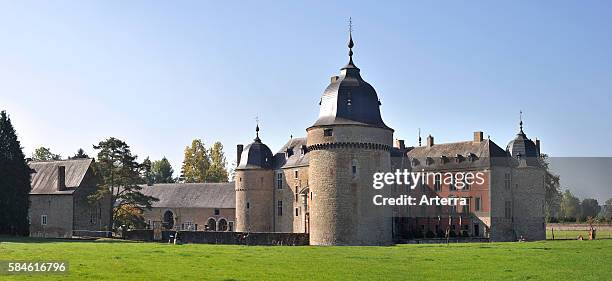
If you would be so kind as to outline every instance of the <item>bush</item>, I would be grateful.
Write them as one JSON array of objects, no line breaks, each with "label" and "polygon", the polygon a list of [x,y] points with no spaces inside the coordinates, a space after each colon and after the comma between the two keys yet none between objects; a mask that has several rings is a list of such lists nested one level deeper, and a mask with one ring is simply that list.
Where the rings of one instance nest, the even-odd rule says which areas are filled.
[{"label": "bush", "polygon": [[414,232],[414,238],[418,239],[423,238],[423,234],[422,231],[418,230]]},{"label": "bush", "polygon": [[451,230],[449,236],[450,237],[456,237],[457,236],[454,230]]},{"label": "bush", "polygon": [[434,232],[430,230],[428,232],[427,230],[426,237],[429,238],[434,238],[435,236]]},{"label": "bush", "polygon": [[464,229],[461,233],[461,236],[464,237],[469,237],[469,235],[467,231],[465,230]]}]

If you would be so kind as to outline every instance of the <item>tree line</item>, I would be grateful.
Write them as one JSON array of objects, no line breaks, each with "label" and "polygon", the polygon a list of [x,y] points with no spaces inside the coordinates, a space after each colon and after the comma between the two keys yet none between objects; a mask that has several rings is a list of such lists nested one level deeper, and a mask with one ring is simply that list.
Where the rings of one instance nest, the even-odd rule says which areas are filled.
[{"label": "tree line", "polygon": [[585,198],[581,200],[577,197],[568,189],[562,190],[560,183],[560,176],[551,172],[549,168],[549,158],[545,153],[542,157],[542,162],[546,171],[545,182],[545,210],[546,222],[556,223],[557,222],[585,222],[591,220],[602,222],[612,223],[612,198],[608,199],[602,207],[597,199],[589,198]]},{"label": "tree line", "polygon": [[[152,162],[147,156],[142,162],[138,162],[138,156],[133,154],[129,145],[120,139],[110,137],[92,146],[97,153],[92,166],[93,173],[99,189],[87,199],[91,202],[96,202],[106,197],[110,198],[111,208],[111,223],[115,228],[121,225],[132,227],[144,227],[143,211],[150,208],[157,198],[145,195],[141,192],[145,185],[163,183],[186,182],[190,183],[207,182],[228,182],[227,163],[221,142],[216,142],[207,149],[201,139],[196,139],[185,148],[184,159],[180,175],[175,178],[172,166],[166,157]],[[6,112],[1,110],[0,115],[0,234],[21,235],[29,235],[28,210],[30,206],[29,195],[31,188],[30,176],[33,171],[28,167],[28,161],[51,161],[64,159],[61,155],[53,153],[49,147],[36,147],[29,160],[25,156],[16,133]],[[66,159],[90,158],[82,148]]]}]

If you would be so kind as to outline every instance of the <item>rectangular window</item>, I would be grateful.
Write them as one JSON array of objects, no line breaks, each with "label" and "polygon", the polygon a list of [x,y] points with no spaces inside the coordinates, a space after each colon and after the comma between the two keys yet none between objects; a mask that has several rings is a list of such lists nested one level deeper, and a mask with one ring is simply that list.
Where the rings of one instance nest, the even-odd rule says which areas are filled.
[{"label": "rectangular window", "polygon": [[298,188],[296,185],[295,190],[295,202],[298,202],[298,198],[299,194],[298,192]]},{"label": "rectangular window", "polygon": [[219,215],[220,214],[220,210],[218,209],[214,209],[214,215]]},{"label": "rectangular window", "polygon": [[511,175],[510,173],[506,173],[504,177],[504,186],[506,189],[510,189],[511,185]]},{"label": "rectangular window", "polygon": [[480,197],[476,197],[475,200],[475,211],[480,211],[481,209],[481,199]]},{"label": "rectangular window", "polygon": [[295,215],[296,217],[299,216],[299,208],[295,208]]},{"label": "rectangular window", "polygon": [[455,175],[453,174],[451,174],[451,178],[449,179],[451,179],[449,187],[450,192],[451,191],[455,191],[456,189],[455,182],[456,178],[455,180]]},{"label": "rectangular window", "polygon": [[282,189],[283,187],[283,179],[282,175],[283,176],[282,172],[280,172],[276,174],[276,181],[277,189]]},{"label": "rectangular window", "polygon": [[298,179],[299,171],[297,170],[294,172],[295,176],[294,174],[295,179]]},{"label": "rectangular window", "polygon": [[327,136],[332,136],[333,134],[333,129],[324,129],[324,136],[329,137]]},{"label": "rectangular window", "polygon": [[282,216],[282,203],[283,203],[282,201],[278,201],[277,204],[277,214],[278,216]]},{"label": "rectangular window", "polygon": [[505,217],[506,219],[510,219],[512,216],[512,205],[511,201],[505,201]]},{"label": "rectangular window", "polygon": [[463,205],[462,208],[462,213],[464,214],[468,214],[470,211],[470,198],[465,198],[466,200],[466,205]]},{"label": "rectangular window", "polygon": [[248,210],[250,208],[250,204],[251,203],[247,202],[246,207]]},{"label": "rectangular window", "polygon": [[[234,227],[234,223],[233,221],[229,221],[228,224],[228,231],[232,232]],[[196,229],[197,231],[197,226]]]},{"label": "rectangular window", "polygon": [[356,176],[357,172],[357,167],[354,163],[352,166],[352,175],[355,176]]},{"label": "rectangular window", "polygon": [[41,225],[47,225],[47,215],[41,215]]},{"label": "rectangular window", "polygon": [[441,191],[441,174],[435,174],[434,181],[434,185],[436,193]]}]

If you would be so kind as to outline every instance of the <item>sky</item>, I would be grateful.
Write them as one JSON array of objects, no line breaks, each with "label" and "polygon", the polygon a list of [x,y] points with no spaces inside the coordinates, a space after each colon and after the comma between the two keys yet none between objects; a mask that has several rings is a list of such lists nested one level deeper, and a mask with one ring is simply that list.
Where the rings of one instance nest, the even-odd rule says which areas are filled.
[{"label": "sky", "polygon": [[612,112],[608,109],[612,102],[612,1],[602,1],[288,1],[0,1],[0,110],[6,110],[11,117],[27,156],[38,146],[50,147],[53,152],[69,157],[81,147],[94,156],[92,145],[112,136],[126,141],[140,160],[148,156],[154,160],[166,156],[179,172],[185,146],[198,137],[208,144],[222,141],[230,166],[235,160],[236,143],[248,144],[254,137],[255,117],[260,120],[261,138],[275,152],[292,136],[305,136],[305,129],[317,120],[319,99],[329,81],[347,62],[348,18],[353,18],[354,60],[365,80],[374,86],[382,102],[381,110],[386,124],[395,129],[395,138],[406,139],[407,145],[416,145],[420,127],[423,137],[432,134],[437,143],[470,140],[474,131],[481,130],[502,148],[516,135],[521,109],[528,137],[542,139],[542,152],[558,157],[612,157]]}]

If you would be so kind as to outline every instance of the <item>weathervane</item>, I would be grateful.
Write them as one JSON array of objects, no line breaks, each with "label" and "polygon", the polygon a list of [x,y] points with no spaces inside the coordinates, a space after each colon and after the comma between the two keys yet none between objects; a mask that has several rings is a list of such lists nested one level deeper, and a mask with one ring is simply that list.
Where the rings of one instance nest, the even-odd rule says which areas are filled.
[{"label": "weathervane", "polygon": [[520,124],[519,122],[520,127],[520,131],[523,132],[523,126],[522,115],[523,113],[521,109],[520,111]]},{"label": "weathervane", "polygon": [[255,117],[256,125],[256,136],[255,141],[260,141],[259,134],[259,129],[260,131],[259,124],[259,120],[258,116]]}]

